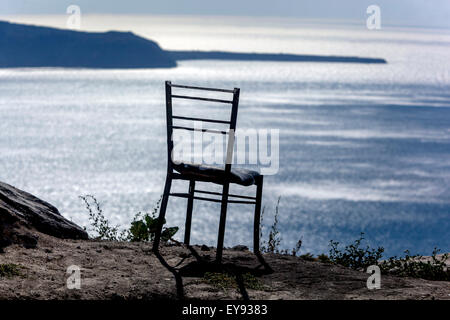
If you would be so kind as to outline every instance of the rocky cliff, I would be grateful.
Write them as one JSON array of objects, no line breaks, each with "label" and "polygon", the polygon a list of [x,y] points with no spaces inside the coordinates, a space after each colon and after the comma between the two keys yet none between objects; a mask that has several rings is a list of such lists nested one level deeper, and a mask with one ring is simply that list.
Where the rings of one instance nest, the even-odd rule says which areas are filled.
[{"label": "rocky cliff", "polygon": [[80,227],[63,217],[55,207],[48,203],[30,194],[5,183],[0,182],[0,249],[12,244],[20,244],[26,247],[35,247],[37,243],[38,237],[37,232],[64,239],[88,239],[87,233]]}]

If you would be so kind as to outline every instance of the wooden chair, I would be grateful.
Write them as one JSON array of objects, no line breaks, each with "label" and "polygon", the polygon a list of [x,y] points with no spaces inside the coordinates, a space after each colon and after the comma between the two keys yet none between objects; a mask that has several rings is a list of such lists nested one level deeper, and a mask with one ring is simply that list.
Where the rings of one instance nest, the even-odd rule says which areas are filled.
[{"label": "wooden chair", "polygon": [[[165,81],[166,105],[167,137],[167,154],[168,158],[167,175],[160,210],[157,229],[153,245],[153,251],[158,252],[159,244],[169,196],[188,198],[185,228],[184,243],[189,245],[193,205],[194,200],[212,201],[221,203],[220,219],[218,235],[216,260],[219,264],[222,258],[224,238],[227,207],[227,203],[238,203],[255,205],[253,239],[254,252],[259,254],[260,219],[263,182],[263,176],[255,171],[243,169],[232,169],[232,160],[239,100],[240,89],[236,87],[232,90],[178,85]],[[173,143],[172,138],[173,130],[188,130],[192,131],[199,130],[191,127],[178,126],[172,125],[175,119],[182,120],[201,121],[207,123],[217,123],[229,125],[229,131],[199,129],[204,132],[228,135],[226,160],[224,168],[190,163],[173,163],[172,158]],[[172,114],[172,99],[185,99],[198,100],[231,105],[231,116],[229,120],[218,120],[177,116]],[[172,94],[172,88],[180,88],[195,91],[208,91],[232,94],[232,100],[215,99],[195,96],[177,95]],[[233,183],[244,186],[256,185],[256,197],[230,194],[229,187]],[[188,193],[170,193],[172,180],[189,180],[189,188]],[[208,182],[223,185],[221,193],[195,189],[196,181]],[[202,196],[196,194],[215,196],[220,196],[220,199]]]}]

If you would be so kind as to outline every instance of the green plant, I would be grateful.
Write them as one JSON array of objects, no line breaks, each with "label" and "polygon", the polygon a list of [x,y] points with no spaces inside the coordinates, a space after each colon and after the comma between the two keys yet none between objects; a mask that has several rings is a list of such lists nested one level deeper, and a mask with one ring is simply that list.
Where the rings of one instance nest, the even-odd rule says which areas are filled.
[{"label": "green plant", "polygon": [[[238,284],[236,278],[236,276],[230,273],[226,272],[206,272],[203,277],[206,282],[220,289],[225,290],[231,288],[238,289]],[[246,273],[242,275],[243,284],[244,284],[245,288],[256,290],[263,290],[264,288],[263,284],[253,275],[250,273]]]},{"label": "green plant", "polygon": [[246,273],[242,275],[242,276],[244,284],[245,287],[249,289],[258,290],[263,290],[265,289],[264,286],[260,280],[250,273]]},{"label": "green plant", "polygon": [[291,250],[291,255],[293,256],[297,256],[297,255],[301,248],[302,244],[302,238],[300,238],[297,242],[296,246]]},{"label": "green plant", "polygon": [[[281,196],[279,196],[277,202],[275,209],[274,221],[271,227],[269,232],[267,241],[263,241],[261,245],[260,244],[260,249],[262,253],[274,253],[279,254],[296,256],[300,250],[302,245],[302,239],[300,238],[293,249],[289,251],[288,249],[279,249],[281,242],[282,238],[279,230],[278,229],[278,225],[279,207]],[[263,239],[263,219],[265,211],[265,206],[262,211],[261,217],[260,238]]]},{"label": "green plant", "polygon": [[101,206],[97,199],[92,195],[86,195],[84,196],[79,196],[79,198],[83,200],[89,213],[89,219],[93,228],[97,235],[96,239],[103,240],[110,240],[117,241],[126,240],[127,236],[126,231],[119,232],[119,226],[111,226],[109,222],[105,217],[101,208]]},{"label": "green plant", "polygon": [[267,251],[270,252],[277,252],[280,244],[281,242],[281,238],[280,233],[278,229],[278,223],[279,205],[281,197],[281,196],[277,199],[277,203],[275,209],[274,223],[271,227],[269,234],[269,238],[267,242]]},{"label": "green plant", "polygon": [[16,276],[20,276],[21,275],[20,268],[21,270],[21,266],[16,264],[8,263],[10,264],[0,264],[0,277],[4,277],[9,278]]},{"label": "green plant", "polygon": [[[96,198],[92,195],[79,196],[85,203],[86,207],[89,212],[89,219],[93,228],[97,235],[96,239],[118,241],[153,241],[158,223],[158,218],[156,217],[159,210],[160,204],[162,198],[160,198],[151,213],[142,214],[141,212],[135,215],[129,229],[123,230],[119,232],[119,226],[111,226],[108,220],[104,215],[100,204]],[[161,241],[167,241],[171,240],[178,230],[178,227],[171,227],[167,228],[163,228],[161,236]],[[166,222],[164,219],[163,226]]]},{"label": "green plant", "polygon": [[361,237],[352,244],[345,246],[343,250],[339,250],[339,243],[331,240],[330,243],[331,248],[329,257],[323,254],[318,257],[321,262],[329,262],[341,265],[357,270],[364,270],[371,265],[379,265],[382,274],[387,274],[405,277],[410,277],[421,278],[431,280],[450,281],[450,271],[446,264],[449,254],[444,254],[440,258],[437,256],[440,250],[436,248],[434,249],[430,260],[424,261],[423,256],[417,255],[411,255],[407,249],[405,252],[405,258],[395,256],[391,257],[384,261],[381,260],[384,249],[382,246],[375,249],[368,247],[362,248],[361,243],[364,239],[363,237],[364,233],[361,233]]},{"label": "green plant", "polygon": [[[162,198],[160,198],[157,203],[152,212],[142,215],[142,213],[138,213],[134,218],[131,224],[130,231],[129,229],[130,234],[129,239],[132,241],[153,241],[155,236],[156,231],[158,224],[158,219],[156,216],[159,209]],[[169,241],[177,232],[179,228],[177,227],[169,227],[167,228],[163,228],[161,235],[161,241]],[[164,218],[163,225],[167,222]]]},{"label": "green plant", "polygon": [[237,284],[235,279],[234,276],[228,273],[210,272],[206,272],[203,277],[206,282],[220,289],[225,290],[231,288],[237,288]]},{"label": "green plant", "polygon": [[410,252],[406,249],[404,258],[398,258],[397,256],[391,257],[387,261],[382,261],[379,265],[382,273],[400,276],[421,278],[431,280],[450,281],[450,271],[446,264],[446,261],[450,255],[445,254],[439,259],[437,256],[440,250],[435,247],[432,253],[431,260],[423,261],[423,256],[417,255],[410,255]]},{"label": "green plant", "polygon": [[321,255],[317,255],[319,256],[317,257],[320,262],[325,263],[330,263],[332,262],[328,256],[329,255],[323,254],[319,254]]},{"label": "green plant", "polygon": [[300,255],[300,258],[307,261],[316,261],[316,258],[314,258],[313,254],[309,253],[305,253],[307,254]]},{"label": "green plant", "polygon": [[369,266],[378,264],[378,260],[380,260],[384,251],[384,247],[379,247],[376,249],[372,249],[368,246],[364,248],[361,247],[361,243],[364,239],[362,231],[359,239],[355,240],[355,242],[349,245],[345,246],[343,250],[339,250],[339,243],[332,240],[330,242],[330,248],[329,259],[334,263],[357,270],[365,270]]}]

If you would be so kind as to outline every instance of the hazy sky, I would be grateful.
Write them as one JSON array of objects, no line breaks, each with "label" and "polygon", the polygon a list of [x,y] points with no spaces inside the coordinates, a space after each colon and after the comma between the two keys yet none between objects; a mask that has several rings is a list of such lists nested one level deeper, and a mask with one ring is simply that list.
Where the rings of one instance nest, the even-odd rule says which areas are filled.
[{"label": "hazy sky", "polygon": [[284,16],[304,18],[320,18],[360,20],[365,18],[365,9],[372,4],[381,6],[381,13],[385,23],[400,25],[450,27],[450,0],[302,0],[229,0],[225,1],[209,0],[128,0],[124,1],[98,0],[0,0],[0,15],[43,14],[53,14],[64,13],[68,5],[73,4],[80,5],[83,14],[113,13],[140,14],[173,14],[226,15],[253,16]]}]

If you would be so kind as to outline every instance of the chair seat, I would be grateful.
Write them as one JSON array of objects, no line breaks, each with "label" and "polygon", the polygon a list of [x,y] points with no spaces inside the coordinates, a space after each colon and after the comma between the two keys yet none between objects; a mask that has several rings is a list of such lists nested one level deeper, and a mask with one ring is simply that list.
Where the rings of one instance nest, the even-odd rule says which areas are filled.
[{"label": "chair seat", "polygon": [[[197,180],[209,182],[217,183],[221,184],[226,181],[225,173],[225,169],[222,167],[204,165],[189,163],[174,163],[173,168],[182,175]],[[234,183],[245,186],[249,186],[255,184],[257,179],[260,175],[260,173],[256,171],[239,168],[232,168],[230,173],[229,180],[230,183]]]}]

